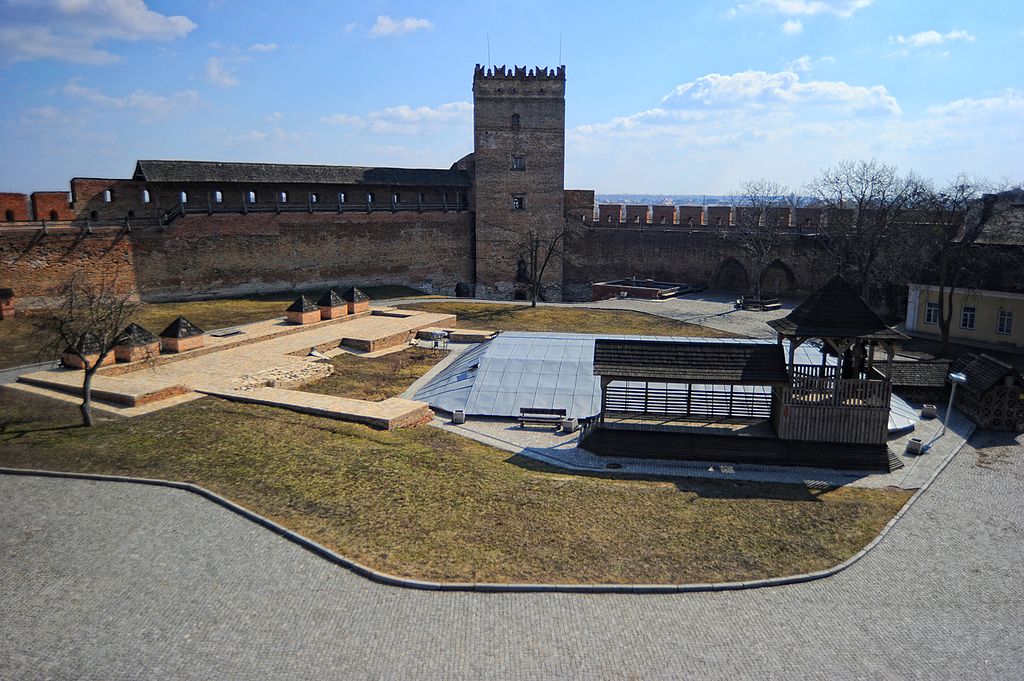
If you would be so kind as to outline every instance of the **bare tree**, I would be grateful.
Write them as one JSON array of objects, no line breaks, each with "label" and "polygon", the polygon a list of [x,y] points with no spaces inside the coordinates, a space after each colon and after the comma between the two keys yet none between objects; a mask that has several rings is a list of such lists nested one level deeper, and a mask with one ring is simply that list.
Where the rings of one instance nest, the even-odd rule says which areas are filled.
[{"label": "bare tree", "polygon": [[494,224],[504,235],[501,241],[502,248],[517,258],[516,280],[527,287],[531,307],[536,307],[538,300],[542,299],[545,274],[552,263],[557,262],[564,263],[567,257],[566,242],[583,223],[577,218],[566,218],[557,228],[543,230],[533,227],[520,229]]},{"label": "bare tree", "polygon": [[732,203],[735,208],[735,226],[732,231],[738,243],[749,255],[753,271],[753,291],[758,299],[763,299],[762,279],[773,252],[780,241],[784,230],[788,227],[788,209],[798,202],[798,198],[790,192],[788,187],[766,179],[759,179],[742,182],[739,191],[731,195]]},{"label": "bare tree", "polygon": [[71,353],[80,360],[84,369],[81,411],[83,425],[92,426],[91,385],[96,372],[122,339],[122,334],[139,305],[131,291],[121,290],[115,276],[90,277],[80,270],[73,273],[67,281],[53,289],[51,296],[55,303],[49,308],[32,316],[33,324],[43,340],[41,350],[52,356],[62,353]]},{"label": "bare tree", "polygon": [[914,208],[922,192],[923,182],[915,173],[900,174],[896,166],[888,165],[873,159],[869,161],[844,161],[824,171],[810,183],[809,189],[827,211],[823,229],[839,269],[852,271],[863,296],[867,297],[878,264],[890,249],[902,250],[901,234],[906,214]]}]

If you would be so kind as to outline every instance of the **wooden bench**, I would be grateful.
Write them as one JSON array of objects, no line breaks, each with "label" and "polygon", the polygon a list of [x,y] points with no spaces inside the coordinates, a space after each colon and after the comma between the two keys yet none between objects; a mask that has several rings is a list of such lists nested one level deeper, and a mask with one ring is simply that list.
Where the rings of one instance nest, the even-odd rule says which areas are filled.
[{"label": "wooden bench", "polygon": [[566,409],[536,408],[520,408],[520,414],[517,419],[521,428],[528,424],[551,425],[557,427],[561,425],[562,420],[566,417],[567,413]]}]

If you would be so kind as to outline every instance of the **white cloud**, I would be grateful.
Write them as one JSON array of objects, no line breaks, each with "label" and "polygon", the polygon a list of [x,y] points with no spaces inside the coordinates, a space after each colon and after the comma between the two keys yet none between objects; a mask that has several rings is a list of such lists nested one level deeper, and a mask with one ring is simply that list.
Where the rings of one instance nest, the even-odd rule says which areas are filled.
[{"label": "white cloud", "polygon": [[898,114],[901,110],[896,100],[883,85],[865,86],[851,85],[842,81],[801,81],[799,74],[791,70],[777,72],[745,71],[730,75],[710,74],[680,85],[663,98],[663,103],[679,108],[705,107],[762,109],[772,107],[797,105],[830,107],[847,111],[879,111]]},{"label": "white cloud", "polygon": [[280,111],[275,111],[268,114],[264,117],[264,121],[268,123],[273,123],[278,122],[283,119],[283,115]]},{"label": "white cloud", "polygon": [[147,120],[172,117],[187,113],[198,107],[202,102],[196,90],[183,90],[168,96],[159,95],[150,91],[137,90],[124,97],[109,96],[98,89],[84,86],[76,82],[69,82],[60,90],[66,96],[110,108],[135,112],[142,118]]},{"label": "white cloud", "polygon": [[816,64],[829,63],[835,63],[835,58],[831,56],[825,56],[817,58],[813,58],[808,55],[803,55],[787,63],[786,70],[798,73],[807,73],[811,72]]},{"label": "white cloud", "polygon": [[782,24],[781,29],[786,35],[796,35],[802,33],[804,27],[800,19],[791,19],[786,21]]},{"label": "white cloud", "polygon": [[1010,88],[993,97],[976,99],[972,98],[966,98],[955,100],[944,104],[929,106],[928,113],[937,116],[971,116],[981,114],[1015,113],[1024,114],[1024,92]]},{"label": "white cloud", "polygon": [[348,34],[352,33],[358,26],[358,22],[351,22],[346,24],[344,28],[344,33]]},{"label": "white cloud", "polygon": [[207,81],[219,86],[226,88],[237,86],[240,82],[233,72],[228,69],[219,57],[210,57],[206,63],[204,71],[204,76]]},{"label": "white cloud", "polygon": [[965,30],[955,29],[943,34],[934,30],[924,31],[908,36],[899,35],[890,37],[890,42],[892,43],[906,46],[910,48],[919,48],[930,47],[953,41],[975,42],[976,37]]},{"label": "white cloud", "polygon": [[271,132],[256,130],[252,130],[236,135],[229,135],[224,138],[225,142],[229,144],[256,144],[266,142],[273,145],[290,144],[301,144],[304,140],[304,136],[302,133],[286,131],[280,128],[274,128]]},{"label": "white cloud", "polygon": [[275,51],[278,49],[278,45],[275,43],[255,43],[246,48],[250,51],[255,52],[262,52],[267,53]]},{"label": "white cloud", "polygon": [[812,16],[822,14],[830,14],[843,18],[849,18],[857,12],[870,6],[874,0],[752,0],[748,2],[743,2],[728,10],[727,15],[732,16],[745,13],[762,12],[781,14],[788,16]]},{"label": "white cloud", "polygon": [[46,59],[54,59],[87,64],[105,64],[120,60],[119,56],[99,45],[113,41],[170,41],[186,36],[198,26],[186,16],[168,16],[149,9],[143,0],[0,0],[0,13],[3,17],[3,25],[0,29],[0,60],[8,63]]},{"label": "white cloud", "polygon": [[325,123],[367,130],[378,133],[418,134],[428,127],[451,125],[470,125],[473,108],[471,102],[463,101],[442,104],[436,107],[402,105],[371,112],[363,116],[339,113],[323,117],[321,121]]},{"label": "white cloud", "polygon": [[370,30],[370,37],[398,36],[421,30],[433,30],[433,24],[427,19],[412,17],[411,16],[399,19],[396,19],[386,15],[379,15]]}]

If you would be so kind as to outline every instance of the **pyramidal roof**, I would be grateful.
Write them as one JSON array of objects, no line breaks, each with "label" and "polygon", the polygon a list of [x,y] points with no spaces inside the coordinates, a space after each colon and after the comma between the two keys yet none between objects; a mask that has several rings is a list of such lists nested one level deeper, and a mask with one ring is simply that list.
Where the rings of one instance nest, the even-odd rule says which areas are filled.
[{"label": "pyramidal roof", "polygon": [[118,345],[132,347],[137,347],[151,344],[160,340],[149,331],[143,327],[135,323],[130,323],[122,332],[119,337]]},{"label": "pyramidal roof", "polygon": [[82,354],[95,354],[100,353],[103,349],[103,342],[98,335],[90,331],[86,331],[81,335],[77,341],[70,344],[66,347],[65,352],[71,354],[75,354],[76,350]]},{"label": "pyramidal roof", "polygon": [[321,307],[336,307],[345,305],[345,300],[335,290],[331,289],[324,294],[316,303]]},{"label": "pyramidal roof", "polygon": [[353,302],[365,302],[370,300],[369,296],[357,288],[356,287],[352,287],[343,294],[344,301]]},{"label": "pyramidal roof", "polygon": [[906,335],[888,326],[876,315],[853,287],[841,275],[836,275],[784,318],[767,323],[781,335],[803,337],[847,337],[878,340],[896,340],[907,339]]},{"label": "pyramidal roof", "polygon": [[186,338],[201,335],[205,333],[202,329],[192,323],[182,316],[179,316],[160,333],[160,337],[167,338]]},{"label": "pyramidal roof", "polygon": [[308,312],[319,311],[319,306],[304,295],[300,295],[287,309],[286,312]]}]

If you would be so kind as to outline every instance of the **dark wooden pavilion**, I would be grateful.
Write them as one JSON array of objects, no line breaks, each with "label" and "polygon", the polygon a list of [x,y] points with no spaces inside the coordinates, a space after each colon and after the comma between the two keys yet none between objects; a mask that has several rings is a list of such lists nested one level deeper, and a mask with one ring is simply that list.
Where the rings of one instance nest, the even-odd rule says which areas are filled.
[{"label": "dark wooden pavilion", "polygon": [[[730,462],[795,465],[888,471],[902,464],[887,448],[894,343],[906,337],[880,320],[845,280],[838,276],[783,319],[768,323],[778,332],[777,342],[738,341],[596,340],[593,372],[601,378],[601,414],[586,427],[581,439],[582,446],[602,455],[710,460]],[[813,340],[821,344],[821,361],[813,364],[798,363],[800,345]],[[886,351],[884,364],[874,361],[876,347]]]}]

